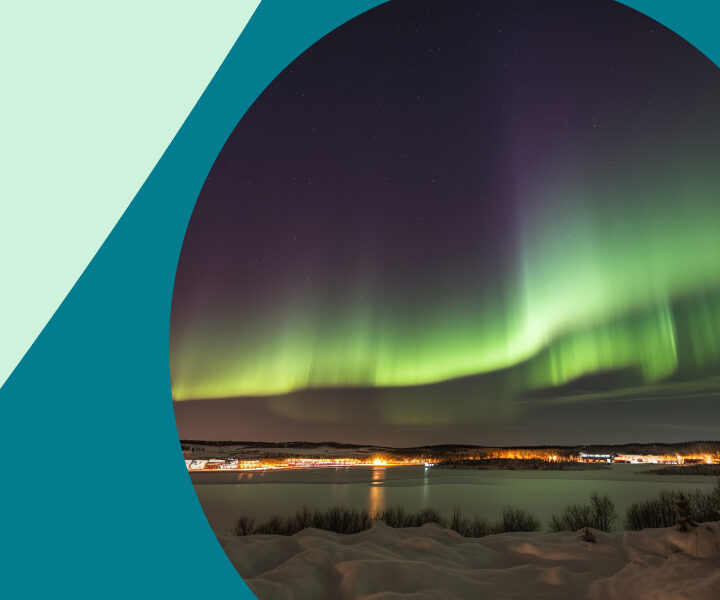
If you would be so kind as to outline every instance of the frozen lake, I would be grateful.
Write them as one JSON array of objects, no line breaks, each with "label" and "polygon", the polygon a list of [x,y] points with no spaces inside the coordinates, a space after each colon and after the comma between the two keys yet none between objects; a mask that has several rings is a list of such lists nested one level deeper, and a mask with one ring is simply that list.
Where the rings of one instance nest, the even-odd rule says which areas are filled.
[{"label": "frozen lake", "polygon": [[510,505],[527,509],[538,517],[544,526],[553,513],[559,513],[568,504],[587,502],[592,492],[607,493],[614,502],[621,522],[627,505],[656,495],[661,488],[710,490],[715,484],[715,478],[699,476],[665,476],[646,474],[659,466],[618,464],[604,470],[570,471],[512,471],[451,469],[436,467],[358,467],[327,469],[306,469],[244,473],[193,473],[191,478],[211,526],[216,530],[231,530],[240,514],[250,515],[260,521],[274,515],[285,516],[303,506],[324,509],[336,504],[357,509],[366,509],[372,514],[383,507],[399,505],[410,511],[432,506],[448,518],[456,505],[468,516],[477,514],[491,519],[498,517],[505,506]]}]

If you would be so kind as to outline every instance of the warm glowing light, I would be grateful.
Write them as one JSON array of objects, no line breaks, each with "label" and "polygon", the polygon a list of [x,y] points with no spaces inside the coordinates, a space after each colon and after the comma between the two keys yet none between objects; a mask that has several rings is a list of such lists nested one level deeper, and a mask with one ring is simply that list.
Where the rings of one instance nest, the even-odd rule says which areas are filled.
[{"label": "warm glowing light", "polygon": [[[212,471],[216,472],[239,471],[257,471],[278,469],[325,468],[419,466],[427,467],[436,465],[439,461],[421,456],[392,458],[374,457],[361,458],[353,457],[317,457],[260,459],[185,459],[186,466],[189,471]],[[698,463],[713,464],[720,464],[720,454],[655,455],[605,454],[589,454],[582,452],[577,456],[569,454],[563,455],[556,449],[482,449],[472,456],[464,455],[455,458],[469,461],[492,460],[539,460],[549,462],[589,462],[647,464],[667,464],[678,465]]]},{"label": "warm glowing light", "polygon": [[504,459],[527,460],[542,460],[552,462],[556,462],[562,460],[569,460],[570,457],[562,457],[558,455],[556,450],[510,449],[496,449],[488,452],[479,458],[488,459]]}]

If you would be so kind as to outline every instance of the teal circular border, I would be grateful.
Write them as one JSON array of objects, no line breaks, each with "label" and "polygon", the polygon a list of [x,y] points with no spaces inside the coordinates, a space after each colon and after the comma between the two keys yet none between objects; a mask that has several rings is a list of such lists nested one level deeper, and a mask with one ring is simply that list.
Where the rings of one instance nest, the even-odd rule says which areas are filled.
[{"label": "teal circular border", "polygon": [[[253,598],[218,544],[206,520],[183,464],[171,401],[168,361],[169,314],[175,269],[187,224],[201,187],[219,151],[243,114],[272,79],[308,46],[349,19],[384,2],[377,0],[263,0],[196,106],[102,247],[0,392],[5,470],[3,493],[6,556],[2,568],[3,589],[13,598],[70,596],[74,598],[180,597],[224,593],[236,598]],[[622,2],[674,30],[719,65],[720,39],[715,32],[720,21],[720,4],[710,0],[641,0]]]}]

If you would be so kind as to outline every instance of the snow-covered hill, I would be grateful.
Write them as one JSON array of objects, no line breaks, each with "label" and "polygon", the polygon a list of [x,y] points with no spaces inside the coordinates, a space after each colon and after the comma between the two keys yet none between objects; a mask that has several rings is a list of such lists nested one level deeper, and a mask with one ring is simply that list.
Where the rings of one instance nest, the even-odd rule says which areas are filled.
[{"label": "snow-covered hill", "polygon": [[419,528],[394,529],[379,523],[370,530],[354,535],[343,535],[309,528],[291,537],[265,535],[242,537],[219,533],[218,538],[234,565],[260,600],[437,600],[462,599],[643,600],[720,600],[720,523],[706,523],[687,534],[672,528],[608,534],[593,530],[597,543],[582,542],[578,533],[509,533],[477,538],[466,538],[432,523]]}]

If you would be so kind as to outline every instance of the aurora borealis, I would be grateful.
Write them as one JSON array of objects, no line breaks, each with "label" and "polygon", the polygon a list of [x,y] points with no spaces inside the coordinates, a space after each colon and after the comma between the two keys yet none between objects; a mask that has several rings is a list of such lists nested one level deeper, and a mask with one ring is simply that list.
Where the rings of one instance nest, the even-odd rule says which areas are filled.
[{"label": "aurora borealis", "polygon": [[615,2],[411,2],[394,0],[347,23],[305,52],[267,88],[236,128],[211,170],[191,219],[178,266],[171,318],[170,359],[172,389],[180,429],[186,404],[220,422],[234,410],[233,439],[276,439],[286,431],[297,439],[333,439],[338,427],[362,427],[362,442],[376,433],[419,442],[459,441],[482,442],[489,428],[501,426],[516,438],[534,422],[533,411],[549,404],[607,423],[607,402],[646,403],[667,429],[625,408],[639,436],[673,435],[672,401],[684,400],[717,420],[720,358],[720,77],[717,67],[673,32]]}]

